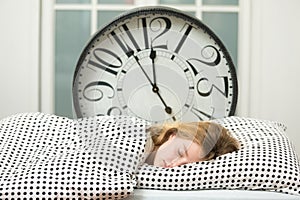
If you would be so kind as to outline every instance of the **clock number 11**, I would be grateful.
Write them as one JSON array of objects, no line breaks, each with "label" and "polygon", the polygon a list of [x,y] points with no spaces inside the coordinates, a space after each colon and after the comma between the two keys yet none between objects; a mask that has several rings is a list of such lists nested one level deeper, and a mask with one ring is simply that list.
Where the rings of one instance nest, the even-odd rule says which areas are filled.
[{"label": "clock number 11", "polygon": [[[149,39],[151,39],[151,44],[153,44],[155,40],[163,35],[167,32],[168,32],[171,27],[171,20],[165,17],[158,17],[153,19],[149,22],[149,26],[148,26],[146,17],[140,19],[142,24],[142,33],[144,37],[145,49],[149,49],[150,48]],[[126,24],[122,24],[121,26],[114,30],[110,32],[110,34],[114,39],[119,46],[127,56],[127,57],[131,57],[134,53],[136,51],[138,52],[142,50],[134,36],[135,33],[131,32],[127,25]],[[149,38],[148,27],[153,31],[154,32],[160,32],[153,39]],[[153,30],[152,24],[156,23],[160,24],[159,31],[157,30]],[[155,47],[160,47],[164,48],[166,46],[164,45],[160,45],[158,46],[152,46]],[[127,37],[122,37],[122,32],[124,32]]]}]

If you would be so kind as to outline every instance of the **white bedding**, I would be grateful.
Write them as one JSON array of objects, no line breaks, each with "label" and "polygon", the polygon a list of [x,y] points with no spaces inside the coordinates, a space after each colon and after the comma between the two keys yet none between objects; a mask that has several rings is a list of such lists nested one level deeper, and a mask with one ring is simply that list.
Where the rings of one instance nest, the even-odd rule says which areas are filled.
[{"label": "white bedding", "polygon": [[237,151],[220,156],[212,160],[196,163],[192,163],[172,168],[161,168],[145,164],[138,169],[137,176],[137,184],[136,188],[143,189],[149,189],[182,191],[218,189],[239,190],[259,190],[276,192],[296,195],[300,195],[300,168],[298,158],[292,144],[285,134],[285,125],[276,122],[247,118],[236,117],[232,116],[215,121],[227,128],[241,143],[241,149]]},{"label": "white bedding", "polygon": [[135,181],[132,177],[143,157],[144,147],[146,139],[145,128],[145,124],[137,119],[133,119],[123,116],[105,116],[94,118],[87,118],[76,120],[72,120],[67,118],[39,113],[25,113],[16,115],[0,120],[0,199],[21,199],[25,200],[32,199],[76,199],[80,198],[89,199],[120,199],[125,197],[133,191],[135,185]]},{"label": "white bedding", "polygon": [[[169,169],[152,166],[141,163],[144,159],[144,148],[147,136],[145,130],[148,125],[145,121],[127,116],[104,116],[72,120],[67,118],[39,113],[26,113],[13,116],[0,120],[0,199],[38,199],[42,198],[51,199],[57,198],[70,199],[77,198],[96,199],[119,199],[134,193],[129,199],[266,199],[299,199],[300,192],[299,161],[290,142],[284,133],[284,126],[274,123],[251,119],[244,119],[236,117],[227,118],[218,122],[228,128],[242,143],[242,150],[221,156],[214,160],[188,164]],[[266,192],[258,192],[262,189]]]},{"label": "white bedding", "polygon": [[210,200],[300,200],[300,196],[291,195],[274,192],[260,191],[233,190],[210,190],[188,191],[171,191],[153,190],[139,189],[135,189],[132,195],[126,198],[126,200],[193,200],[197,199]]}]

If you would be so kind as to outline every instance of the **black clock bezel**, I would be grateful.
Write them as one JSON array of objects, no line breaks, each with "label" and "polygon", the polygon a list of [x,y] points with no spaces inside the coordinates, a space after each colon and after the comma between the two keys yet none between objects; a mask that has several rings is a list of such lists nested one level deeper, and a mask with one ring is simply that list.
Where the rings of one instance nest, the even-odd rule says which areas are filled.
[{"label": "black clock bezel", "polygon": [[77,118],[82,118],[83,116],[78,105],[79,105],[77,90],[76,85],[76,79],[82,63],[89,52],[93,45],[94,40],[99,37],[106,32],[112,27],[127,19],[131,18],[135,16],[149,14],[149,13],[162,14],[166,14],[170,13],[170,15],[178,17],[190,22],[194,25],[202,29],[209,34],[220,48],[219,50],[222,51],[225,58],[228,66],[230,70],[227,72],[231,74],[232,92],[232,96],[233,94],[230,110],[228,116],[234,115],[236,110],[238,95],[238,85],[236,72],[234,64],[225,46],[216,34],[207,26],[203,23],[197,18],[174,8],[167,7],[163,6],[147,6],[145,7],[139,7],[125,12],[121,14],[114,19],[103,27],[98,30],[95,34],[93,34],[83,49],[77,62],[73,78],[72,88],[73,100],[73,106]]}]

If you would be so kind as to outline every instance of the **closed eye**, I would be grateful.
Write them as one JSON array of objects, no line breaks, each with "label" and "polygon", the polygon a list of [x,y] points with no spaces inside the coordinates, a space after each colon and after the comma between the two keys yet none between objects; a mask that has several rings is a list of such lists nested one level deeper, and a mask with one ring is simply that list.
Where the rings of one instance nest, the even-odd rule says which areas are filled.
[{"label": "closed eye", "polygon": [[178,149],[178,155],[181,157],[185,156],[184,155],[181,149]]},{"label": "closed eye", "polygon": [[181,157],[183,157],[187,155],[187,151],[184,147],[184,149],[178,149],[178,155]]},{"label": "closed eye", "polygon": [[186,146],[184,145],[183,144],[183,149],[180,149],[180,156],[183,157],[185,156],[188,157],[188,150]]}]

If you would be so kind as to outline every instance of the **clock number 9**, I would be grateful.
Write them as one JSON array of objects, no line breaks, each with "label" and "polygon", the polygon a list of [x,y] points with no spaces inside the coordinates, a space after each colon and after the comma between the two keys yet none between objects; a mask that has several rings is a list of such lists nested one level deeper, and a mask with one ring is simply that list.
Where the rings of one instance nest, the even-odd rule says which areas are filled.
[{"label": "clock number 9", "polygon": [[90,101],[100,101],[103,97],[103,91],[98,87],[105,87],[112,91],[112,94],[107,97],[110,98],[110,99],[114,97],[115,93],[113,87],[113,86],[106,82],[100,81],[95,81],[86,85],[83,90],[83,94],[84,98]]}]

